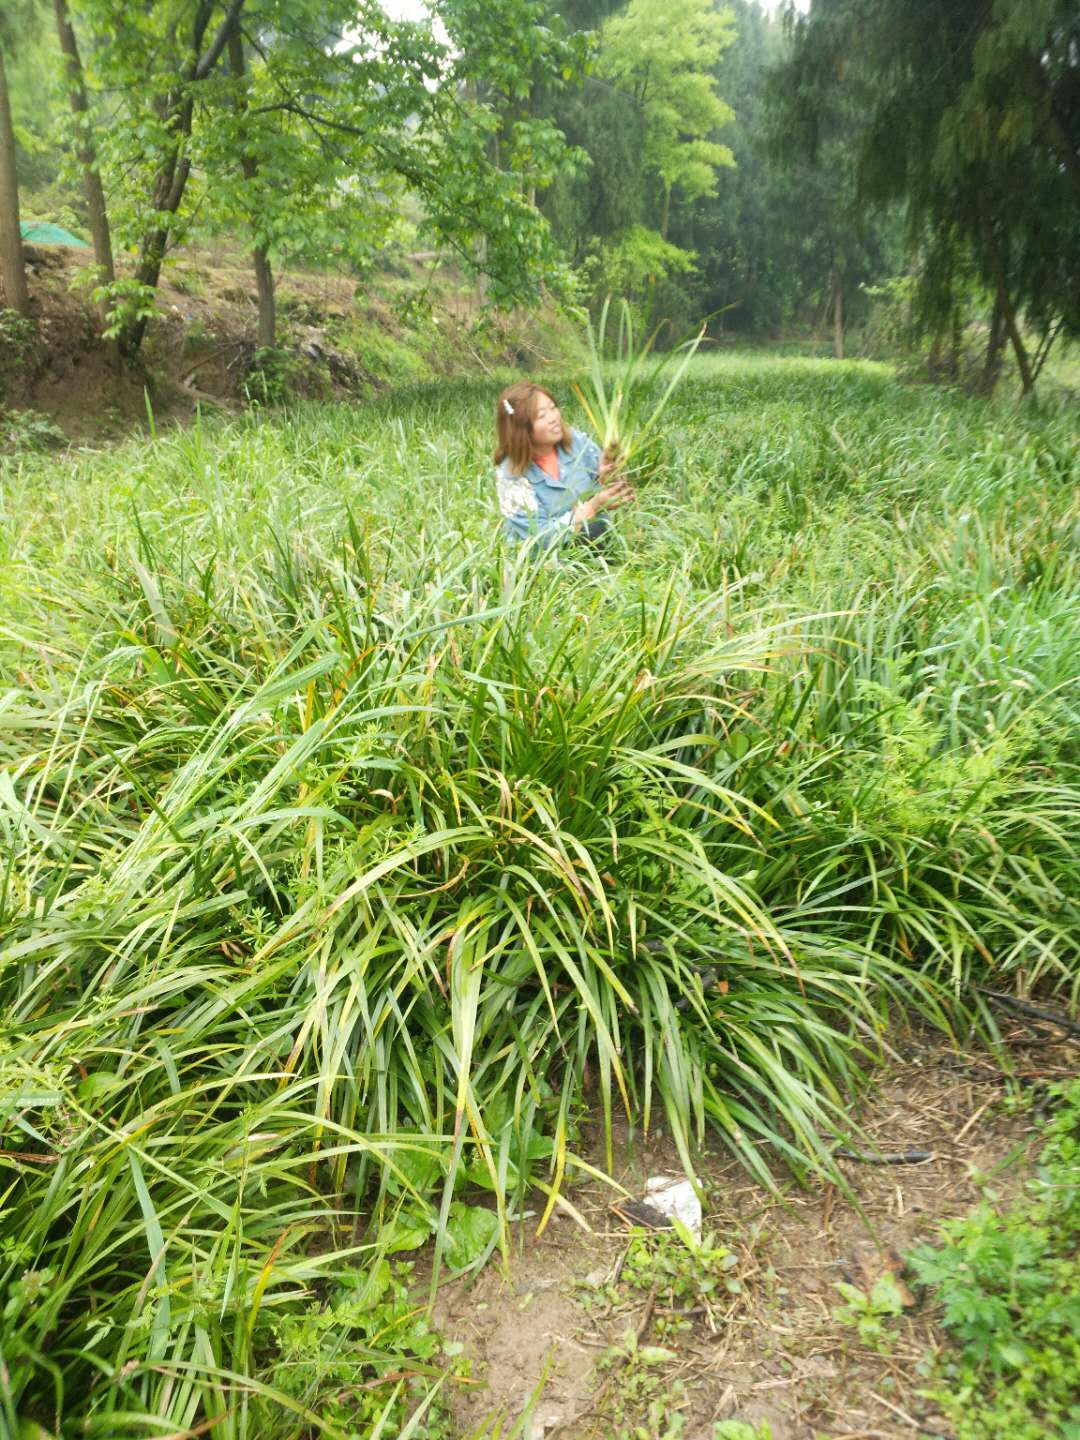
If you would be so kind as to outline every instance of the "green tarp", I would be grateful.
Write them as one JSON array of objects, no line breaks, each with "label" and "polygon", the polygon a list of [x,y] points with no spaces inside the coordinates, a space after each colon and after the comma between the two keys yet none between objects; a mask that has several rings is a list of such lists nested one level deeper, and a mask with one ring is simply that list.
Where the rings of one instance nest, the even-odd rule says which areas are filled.
[{"label": "green tarp", "polygon": [[20,227],[22,239],[32,244],[56,244],[86,248],[91,247],[62,227],[46,222],[20,222]]}]

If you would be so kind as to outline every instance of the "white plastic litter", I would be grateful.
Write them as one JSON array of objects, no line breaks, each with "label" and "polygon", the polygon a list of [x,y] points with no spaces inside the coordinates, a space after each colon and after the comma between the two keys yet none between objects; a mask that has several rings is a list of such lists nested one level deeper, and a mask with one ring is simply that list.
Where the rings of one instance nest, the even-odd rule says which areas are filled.
[{"label": "white plastic litter", "polygon": [[549,1408],[535,1411],[527,1420],[525,1426],[523,1440],[543,1440],[547,1434],[562,1425],[566,1417],[561,1410]]},{"label": "white plastic litter", "polygon": [[651,1206],[669,1218],[679,1220],[694,1237],[695,1241],[700,1242],[702,1229],[702,1211],[700,1202],[692,1184],[685,1177],[655,1176],[645,1180],[644,1200]]}]

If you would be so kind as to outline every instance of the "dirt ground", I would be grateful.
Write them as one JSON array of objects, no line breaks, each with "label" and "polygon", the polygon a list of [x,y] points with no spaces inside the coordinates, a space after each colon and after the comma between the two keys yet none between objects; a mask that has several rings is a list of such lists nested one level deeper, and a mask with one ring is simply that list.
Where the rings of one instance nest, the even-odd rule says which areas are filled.
[{"label": "dirt ground", "polygon": [[[100,322],[80,280],[93,252],[73,247],[25,245],[34,338],[25,345],[0,344],[0,410],[30,410],[45,416],[73,443],[106,445],[137,429],[146,429],[148,402],[158,427],[189,420],[198,407],[234,411],[249,403],[246,387],[256,353],[257,306],[248,257],[188,247],[173,256],[160,281],[156,311],[136,364],[119,364],[114,346],[99,337]],[[491,363],[510,362],[532,332],[526,316],[505,316],[483,343],[471,332],[479,297],[453,271],[436,270],[422,257],[404,257],[398,266],[362,282],[348,275],[286,270],[277,275],[278,344],[289,357],[289,390],[295,395],[329,398],[372,394],[390,382],[377,368],[386,347],[403,343],[431,375],[486,374]],[[431,321],[404,321],[394,302],[397,294],[426,295]]]},{"label": "dirt ground", "polygon": [[[879,1154],[924,1151],[930,1158],[894,1164],[842,1163],[852,1195],[825,1183],[801,1190],[786,1179],[782,1198],[753,1183],[730,1157],[704,1151],[698,1161],[705,1193],[704,1232],[734,1253],[738,1294],[676,1314],[622,1280],[631,1231],[610,1207],[618,1192],[595,1182],[569,1189],[566,1207],[537,1235],[542,1196],[534,1214],[515,1225],[510,1273],[493,1261],[479,1275],[452,1281],[441,1288],[435,1318],[446,1338],[463,1343],[475,1377],[450,1400],[457,1431],[463,1438],[499,1414],[512,1422],[539,1391],[524,1433],[526,1440],[712,1439],[714,1422],[731,1418],[771,1426],[772,1440],[885,1440],[948,1435],[920,1390],[919,1361],[943,1343],[931,1305],[910,1292],[903,1280],[903,1255],[935,1234],[938,1221],[968,1212],[981,1197],[1006,1205],[1022,1183],[1040,1087],[1075,1073],[1076,1047],[1019,1025],[1010,1036],[1017,1090],[1034,1097],[1034,1107],[1006,1103],[1011,1088],[989,1054],[965,1054],[935,1042],[911,1041],[901,1063],[882,1073],[868,1093],[860,1120]],[[890,1320],[886,1353],[878,1353],[835,1316],[842,1279],[867,1291],[884,1269],[897,1276],[908,1305],[901,1317]],[[633,1154],[617,1147],[614,1180],[640,1198],[646,1176],[682,1173],[670,1141],[656,1133]],[[637,1347],[662,1345],[671,1354],[646,1366],[610,1356],[629,1331]]]},{"label": "dirt ground", "polygon": [[196,281],[205,298],[183,293],[189,282],[183,270],[170,271],[160,287],[161,315],[152,322],[139,366],[120,365],[114,347],[100,338],[98,318],[78,279],[92,258],[91,251],[71,247],[26,245],[25,250],[31,295],[32,341],[0,362],[0,407],[32,410],[45,416],[73,442],[99,444],[117,440],[134,428],[147,426],[147,394],[158,424],[188,419],[200,403],[230,408],[237,402],[243,365],[254,352],[250,304],[225,301],[219,291],[231,287],[210,269],[210,285],[201,277]]}]

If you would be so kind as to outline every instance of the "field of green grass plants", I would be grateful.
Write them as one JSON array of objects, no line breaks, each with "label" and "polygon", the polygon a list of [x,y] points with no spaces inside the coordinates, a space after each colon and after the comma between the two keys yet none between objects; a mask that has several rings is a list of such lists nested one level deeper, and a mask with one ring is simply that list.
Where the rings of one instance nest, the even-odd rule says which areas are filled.
[{"label": "field of green grass plants", "polygon": [[994,1035],[990,989],[1075,1004],[1080,976],[1080,519],[1077,417],[1067,406],[1016,409],[900,384],[885,366],[730,356],[698,359],[663,421],[665,468],[620,517],[612,550],[521,562],[500,541],[490,466],[494,383],[430,387],[359,404],[257,412],[88,453],[8,462],[0,471],[0,1315],[0,1430],[7,1435],[267,1439],[439,1435],[446,1357],[401,1264],[427,1245],[436,1277],[499,1257],[515,1214],[573,1200],[574,1182],[605,1164],[581,1142],[586,1120],[611,1138],[615,1116],[669,1129],[689,1172],[707,1132],[763,1183],[834,1173],[833,1149],[860,1142],[856,1098],[904,1025]]}]

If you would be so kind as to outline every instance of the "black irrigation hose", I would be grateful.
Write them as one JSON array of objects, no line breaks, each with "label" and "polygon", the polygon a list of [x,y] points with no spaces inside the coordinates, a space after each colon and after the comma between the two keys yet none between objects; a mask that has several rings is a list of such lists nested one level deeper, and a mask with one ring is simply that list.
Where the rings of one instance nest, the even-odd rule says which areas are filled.
[{"label": "black irrigation hose", "polygon": [[833,1153],[834,1158],[848,1160],[866,1164],[883,1165],[916,1164],[927,1162],[935,1158],[935,1152],[918,1149],[913,1149],[900,1152],[876,1154],[863,1153],[844,1148],[838,1148]]},{"label": "black irrigation hose", "polygon": [[1080,1036],[1080,1024],[1063,1014],[980,986],[979,992],[998,1004],[1003,1008],[1025,1018],[1037,1019],[1058,1026],[1071,1036]]}]

